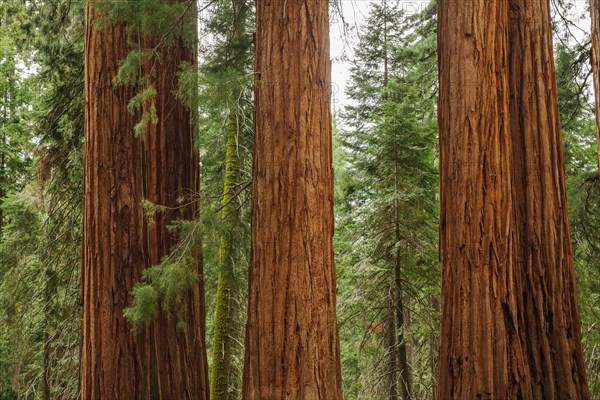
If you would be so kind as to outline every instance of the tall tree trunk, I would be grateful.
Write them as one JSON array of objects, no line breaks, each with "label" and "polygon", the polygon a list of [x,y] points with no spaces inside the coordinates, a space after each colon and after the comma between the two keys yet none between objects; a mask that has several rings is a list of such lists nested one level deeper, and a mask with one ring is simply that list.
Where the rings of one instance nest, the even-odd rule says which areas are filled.
[{"label": "tall tree trunk", "polygon": [[3,149],[8,146],[7,139],[6,127],[8,124],[8,106],[9,108],[8,90],[6,90],[3,95],[3,107],[2,132],[0,138],[1,139],[0,144],[0,214],[0,239],[2,236],[4,221],[3,205],[5,194],[5,185],[7,184],[6,173],[7,173],[6,168],[6,151]]},{"label": "tall tree trunk", "polygon": [[[243,89],[232,91],[229,101],[232,105],[229,114],[227,128],[223,198],[221,214],[222,224],[220,250],[220,268],[218,276],[215,321],[214,326],[212,367],[211,374],[211,395],[213,400],[227,400],[239,398],[241,390],[241,375],[238,368],[232,361],[242,355],[243,347],[240,342],[243,338],[243,325],[240,321],[241,314],[239,309],[240,293],[236,270],[241,262],[239,234],[241,227],[240,209],[242,204],[240,198],[243,163],[240,154],[239,142],[243,135],[242,123],[243,117]],[[251,6],[249,0],[235,0],[230,2],[231,13],[234,17],[230,29],[226,46],[226,53],[222,68],[234,71],[241,76],[247,73],[249,68],[247,56],[251,43],[244,38],[246,25]],[[228,7],[222,7],[225,12]]]},{"label": "tall tree trunk", "polygon": [[46,278],[44,292],[44,331],[43,354],[43,381],[42,388],[44,400],[51,400],[52,386],[51,378],[52,366],[52,352],[53,348],[52,343],[51,333],[53,329],[53,301],[56,294],[58,285],[56,273],[52,265],[48,265],[45,272]]},{"label": "tall tree trunk", "polygon": [[234,341],[237,329],[236,322],[236,302],[238,298],[237,281],[235,277],[235,231],[238,227],[240,202],[238,192],[240,186],[242,165],[238,153],[238,131],[237,110],[233,110],[229,117],[227,133],[223,205],[221,213],[221,218],[223,225],[223,232],[221,236],[220,255],[221,268],[218,275],[216,309],[213,350],[213,359],[211,377],[211,395],[214,400],[226,400],[230,398],[233,374],[231,360],[232,352],[236,345]]},{"label": "tall tree trunk", "polygon": [[[431,331],[429,339],[429,358],[431,370],[432,378],[432,399],[437,399],[437,386],[438,386],[436,378],[438,370],[438,366],[439,348],[440,338],[437,332]],[[430,306],[435,312],[439,312],[439,300],[436,295],[431,295],[429,299]]]},{"label": "tall tree trunk", "polygon": [[410,367],[408,360],[407,347],[405,339],[406,321],[402,285],[400,256],[397,250],[394,272],[395,300],[395,307],[397,331],[397,354],[401,388],[400,393],[402,393],[401,399],[406,400],[412,399],[412,393]]},{"label": "tall tree trunk", "polygon": [[[145,49],[157,49],[156,58],[148,62],[145,67],[149,78],[149,83],[157,92],[154,102],[159,123],[148,123],[145,136],[146,157],[144,169],[147,201],[167,208],[156,214],[155,223],[148,225],[148,239],[150,265],[156,265],[168,254],[177,239],[167,228],[176,220],[195,220],[197,215],[197,195],[199,188],[199,157],[194,145],[194,133],[197,117],[176,95],[179,88],[178,74],[182,63],[197,64],[196,50],[190,45],[185,43],[183,37],[177,36],[172,44],[161,44],[161,39],[143,39]],[[206,357],[204,288],[202,254],[195,254],[190,266],[200,277],[192,289],[184,294],[182,315],[184,326],[178,324],[175,316],[168,317],[161,311],[153,322],[151,335],[153,342],[156,367],[153,380],[156,385],[156,397],[162,399],[209,399],[208,365]]]},{"label": "tall tree trunk", "polygon": [[509,399],[530,398],[525,366],[525,357],[518,330],[516,287],[516,243],[512,197],[511,156],[512,146],[509,129],[507,72],[508,30],[508,0],[475,0],[468,3],[440,0],[438,5],[440,170],[441,176],[440,259],[442,271],[442,311],[438,398],[443,400],[484,399]]},{"label": "tall tree trunk", "polygon": [[[442,336],[438,395],[440,399],[471,398],[588,399],[581,348],[581,338],[566,200],[563,158],[553,61],[549,5],[547,0],[508,0],[485,3],[477,1],[469,8],[450,2],[440,7],[440,150],[442,179],[442,214],[440,232],[440,247],[443,272]],[[468,62],[461,66],[460,58]]]},{"label": "tall tree trunk", "polygon": [[[397,349],[398,367],[400,368],[401,388],[402,400],[408,400],[412,398],[411,380],[410,367],[408,362],[407,347],[404,333],[406,329],[406,310],[404,306],[404,292],[402,282],[402,272],[401,257],[399,245],[401,241],[400,221],[399,184],[399,160],[395,156],[394,165],[394,231],[395,245],[393,258],[394,262],[393,277],[394,283],[395,307],[397,331]],[[398,154],[397,145],[398,147],[397,138],[394,136],[394,154]],[[386,62],[386,72],[387,70],[387,60]]]},{"label": "tall tree trunk", "polygon": [[521,328],[521,340],[528,348],[528,374],[534,399],[588,399],[589,395],[586,381],[581,343],[581,331],[572,253],[566,193],[564,157],[561,136],[552,40],[549,0],[510,0],[509,49],[511,121],[510,127],[513,144],[516,216],[519,232],[523,312],[519,321]]},{"label": "tall tree trunk", "polygon": [[127,103],[136,91],[122,86],[115,89],[113,82],[119,63],[127,54],[127,39],[123,23],[116,23],[96,29],[95,24],[99,15],[90,2],[86,7],[85,54],[85,103],[84,194],[82,288],[83,315],[80,384],[82,400],[119,399],[157,399],[151,388],[151,353],[152,345],[147,330],[134,334],[123,315],[123,309],[131,303],[130,292],[148,263],[142,204],[144,190],[142,168],[143,151],[142,142],[134,137],[133,128],[139,117],[127,111]]},{"label": "tall tree trunk", "polygon": [[[140,117],[127,111],[127,104],[136,91],[122,86],[115,88],[113,82],[119,63],[128,53],[127,39],[124,24],[116,22],[97,29],[93,26],[99,15],[90,3],[86,8],[85,59],[85,180],[82,284],[83,322],[81,372],[81,400],[100,399],[208,399],[207,367],[204,340],[204,310],[202,280],[184,298],[184,328],[178,327],[177,321],[168,318],[161,312],[150,325],[135,334],[123,316],[123,309],[131,304],[130,292],[145,268],[160,261],[169,251],[174,239],[167,232],[166,227],[175,218],[195,218],[195,205],[180,206],[176,198],[197,190],[198,160],[193,148],[191,115],[173,95],[175,77],[180,61],[195,62],[195,52],[186,48],[180,39],[173,50],[158,49],[158,57],[150,79],[158,94],[155,100],[159,123],[147,127],[145,143],[134,137],[133,127]],[[144,198],[170,208],[157,217],[154,226],[146,226],[141,204]]]},{"label": "tall tree trunk", "polygon": [[384,381],[387,385],[387,400],[400,400],[400,391],[398,387],[398,382],[397,375],[398,371],[397,340],[396,334],[397,330],[396,323],[396,314],[395,309],[396,305],[395,300],[395,289],[394,284],[390,284],[389,287],[388,294],[386,297],[387,302],[386,306],[387,310],[387,315],[385,321],[386,328],[385,337],[386,356],[387,360],[386,365],[387,370],[386,373],[387,377]]},{"label": "tall tree trunk", "polygon": [[333,216],[333,185],[330,101],[329,18],[328,2],[317,0],[257,2],[256,62],[257,82],[255,94],[255,130],[252,219],[252,263],[249,275],[249,299],[243,391],[243,398],[248,400],[269,399],[341,399],[341,375],[338,330],[336,316],[336,290],[332,243],[334,225]]},{"label": "tall tree trunk", "polygon": [[592,30],[591,37],[591,47],[592,51],[591,56],[593,76],[595,99],[596,131],[597,145],[597,151],[599,167],[599,175],[600,173],[600,0],[590,0],[590,9]]}]

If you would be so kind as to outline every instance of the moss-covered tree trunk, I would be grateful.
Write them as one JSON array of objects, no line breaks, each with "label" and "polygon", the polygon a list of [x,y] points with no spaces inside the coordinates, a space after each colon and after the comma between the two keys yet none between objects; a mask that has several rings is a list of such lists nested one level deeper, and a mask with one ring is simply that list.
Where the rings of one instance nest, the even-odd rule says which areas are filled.
[{"label": "moss-covered tree trunk", "polygon": [[590,9],[592,29],[591,40],[592,51],[591,56],[593,76],[595,99],[596,131],[598,161],[599,165],[599,173],[600,171],[600,0],[590,0]]},{"label": "moss-covered tree trunk", "polygon": [[[215,315],[211,379],[211,397],[215,400],[228,400],[237,399],[241,392],[241,372],[235,360],[243,357],[243,346],[244,324],[240,321],[241,283],[238,278],[241,271],[245,271],[247,266],[242,252],[244,248],[240,235],[243,231],[243,222],[241,216],[242,166],[240,141],[243,137],[244,106],[242,101],[244,89],[229,92],[230,98],[224,99],[230,108],[227,122],[226,137],[225,166],[221,215],[220,250],[220,267],[217,284],[216,311]],[[246,34],[246,28],[251,10],[250,0],[235,0],[229,2],[228,7],[222,7],[222,12],[232,17],[231,25],[226,26],[226,49],[219,69],[231,71],[241,77],[248,73],[251,43]],[[217,13],[214,18],[220,18]]]},{"label": "moss-covered tree trunk", "polygon": [[332,242],[334,225],[333,216],[333,184],[330,100],[329,13],[328,2],[317,0],[257,2],[255,118],[252,219],[252,262],[249,275],[249,298],[243,390],[245,400],[300,399],[338,400],[342,398],[339,344],[336,315],[336,289]]},{"label": "moss-covered tree trunk", "polygon": [[519,316],[520,341],[528,350],[526,364],[528,369],[527,377],[532,392],[526,398],[555,400],[562,399],[589,399],[589,393],[587,388],[581,340],[581,333],[566,194],[565,169],[560,127],[549,0],[509,0],[510,8],[509,50],[510,88],[510,128],[513,144],[515,202],[520,241],[519,246],[521,304],[522,312]]},{"label": "moss-covered tree trunk", "polygon": [[225,400],[230,399],[236,375],[232,368],[232,353],[236,345],[235,341],[237,328],[237,302],[239,302],[238,287],[235,270],[235,265],[237,246],[235,235],[236,231],[239,227],[239,211],[241,204],[239,197],[239,193],[241,181],[241,161],[238,151],[239,126],[236,110],[230,112],[227,131],[223,203],[221,214],[222,228],[220,250],[220,270],[218,275],[217,292],[211,379],[211,395],[214,400]]}]

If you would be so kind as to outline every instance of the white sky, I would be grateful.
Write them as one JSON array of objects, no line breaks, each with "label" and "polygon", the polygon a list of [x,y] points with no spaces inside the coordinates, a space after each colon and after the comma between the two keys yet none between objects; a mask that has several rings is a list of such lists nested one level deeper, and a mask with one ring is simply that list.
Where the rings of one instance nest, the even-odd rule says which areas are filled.
[{"label": "white sky", "polygon": [[[345,35],[341,18],[337,15],[332,16],[330,30],[330,47],[332,62],[332,108],[339,111],[341,107],[349,102],[345,92],[350,73],[351,60],[355,57],[352,50],[358,39],[357,30],[364,22],[372,4],[381,2],[384,0],[331,0],[338,1],[342,6],[343,19],[348,26]],[[570,27],[572,34],[580,41],[590,30],[590,22],[588,14],[588,8],[589,0],[565,0],[564,2],[572,7],[567,17],[577,25]],[[408,13],[414,13],[422,11],[428,5],[428,0],[405,0],[400,2],[401,7]],[[554,6],[558,0],[550,0]]]}]

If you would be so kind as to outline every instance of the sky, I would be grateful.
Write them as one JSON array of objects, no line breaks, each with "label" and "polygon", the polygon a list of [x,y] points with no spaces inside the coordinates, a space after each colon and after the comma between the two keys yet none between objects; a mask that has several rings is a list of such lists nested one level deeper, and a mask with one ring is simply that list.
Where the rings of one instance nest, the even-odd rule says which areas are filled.
[{"label": "sky", "polygon": [[[343,16],[343,22],[341,17],[336,13],[330,18],[330,48],[332,63],[332,106],[335,111],[340,109],[343,105],[348,104],[349,100],[345,92],[348,80],[350,76],[350,69],[354,55],[352,49],[359,39],[357,34],[365,20],[373,4],[382,2],[384,0],[334,0],[339,2]],[[416,13],[421,11],[426,7],[429,2],[428,0],[407,0],[400,1],[400,5],[408,14]],[[345,22],[348,29],[344,30],[344,22]]]},{"label": "sky", "polygon": [[[350,68],[354,56],[352,49],[358,39],[357,30],[364,22],[372,5],[384,0],[334,0],[339,2],[342,7],[343,19],[349,28],[345,34],[342,19],[337,13],[330,18],[330,48],[332,63],[332,105],[333,111],[339,110],[350,101],[345,93],[347,82],[350,76]],[[588,14],[588,8],[589,0],[565,0],[564,3],[570,6],[569,19],[577,25],[569,27],[576,40],[581,40],[591,30]],[[422,11],[428,5],[428,0],[402,0],[399,5],[408,13],[414,13]],[[554,4],[559,0],[549,0]]]}]

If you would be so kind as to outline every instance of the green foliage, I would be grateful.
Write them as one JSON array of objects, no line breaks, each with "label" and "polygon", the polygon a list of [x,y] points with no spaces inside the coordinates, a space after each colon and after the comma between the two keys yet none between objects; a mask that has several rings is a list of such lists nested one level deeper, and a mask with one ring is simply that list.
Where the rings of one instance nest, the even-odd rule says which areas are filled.
[{"label": "green foliage", "polygon": [[373,5],[360,34],[348,94],[353,102],[344,109],[340,134],[333,134],[341,143],[334,146],[336,174],[336,210],[337,230],[335,243],[338,269],[338,314],[340,318],[344,391],[347,398],[381,398],[386,392],[386,364],[385,325],[387,298],[394,281],[396,259],[400,260],[405,319],[407,323],[401,328],[409,354],[415,397],[431,398],[434,381],[438,312],[434,301],[439,295],[437,257],[438,184],[436,147],[437,137],[436,115],[435,7],[433,2],[423,13],[413,16],[404,15],[398,2],[390,1]]},{"label": "green foliage", "polygon": [[159,295],[154,287],[150,284],[143,284],[135,286],[132,292],[134,299],[131,307],[124,310],[124,315],[136,328],[140,328],[153,319],[156,313],[155,306],[159,298]]},{"label": "green foliage", "polygon": [[252,124],[252,26],[253,22],[251,4],[248,0],[218,0],[211,5],[206,23],[206,33],[215,39],[207,50],[206,60],[200,70],[200,103],[202,107],[200,122],[203,146],[201,157],[205,166],[202,184],[203,202],[202,219],[204,224],[205,260],[205,273],[207,285],[207,324],[209,355],[211,366],[211,397],[215,399],[236,399],[241,397],[241,372],[243,365],[243,343],[245,315],[246,268],[249,262],[249,192],[251,168]]},{"label": "green foliage", "polygon": [[184,62],[180,64],[180,69],[177,75],[179,83],[176,92],[177,98],[191,110],[197,110],[200,104],[199,97],[198,70],[197,66],[193,65],[188,62]]},{"label": "green foliage", "polygon": [[99,21],[100,29],[108,24],[116,22],[125,22],[128,32],[133,35],[140,35],[157,40],[160,45],[172,46],[181,37],[187,45],[194,45],[198,34],[195,30],[197,14],[196,2],[192,0],[179,1],[165,0],[138,0],[134,1],[102,0],[93,3],[104,13],[104,17]]},{"label": "green foliage", "polygon": [[[137,331],[150,322],[158,315],[158,305],[163,313],[168,316],[174,315],[178,320],[178,324],[183,325],[184,321],[184,294],[192,289],[199,277],[192,267],[197,262],[197,257],[201,250],[200,245],[199,223],[195,221],[181,220],[175,220],[168,228],[170,233],[179,238],[177,242],[169,254],[162,259],[160,263],[144,270],[142,276],[142,281],[136,285],[132,291],[133,302],[131,306],[124,310],[124,315]],[[146,215],[153,219],[155,213],[165,211],[164,206],[157,206],[148,201],[144,201],[144,207]]]},{"label": "green foliage", "polygon": [[[119,68],[116,77],[114,78],[115,84],[122,85],[136,85],[140,76],[139,74],[142,66],[146,60],[150,57],[150,52],[138,48],[129,51],[125,59],[119,61]],[[143,97],[143,92],[135,96],[138,97]],[[140,99],[133,103],[136,104]]]},{"label": "green foliage", "polygon": [[600,317],[600,185],[598,177],[597,145],[595,135],[596,129],[588,67],[581,55],[590,51],[577,44],[568,46],[568,36],[560,42],[555,51],[558,90],[567,182],[567,192],[578,293],[586,368],[592,398],[600,394],[600,328],[598,324]]}]

